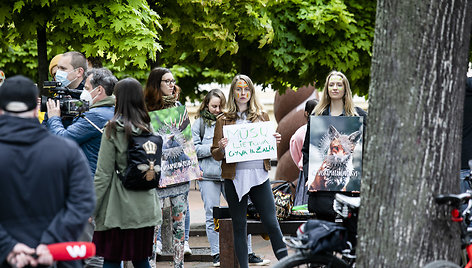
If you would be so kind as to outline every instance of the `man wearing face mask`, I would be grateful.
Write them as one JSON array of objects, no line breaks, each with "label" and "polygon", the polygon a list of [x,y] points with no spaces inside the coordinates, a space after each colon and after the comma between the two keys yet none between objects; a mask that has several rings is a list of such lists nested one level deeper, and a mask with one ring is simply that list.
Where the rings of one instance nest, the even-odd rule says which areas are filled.
[{"label": "man wearing face mask", "polygon": [[[55,73],[54,80],[62,83],[62,87],[65,87],[70,89],[83,90],[85,82],[84,76],[87,69],[87,62],[85,57],[82,53],[74,51],[70,51],[65,53],[61,55],[57,62],[57,70]],[[67,127],[71,124],[73,120],[73,116],[68,116],[62,115],[62,122],[65,127]],[[46,113],[42,122],[43,125],[47,125],[50,115]],[[78,98],[80,95],[74,95],[73,98]]]},{"label": "man wearing face mask", "polygon": [[[85,73],[85,83],[80,98],[88,102],[90,106],[90,110],[82,114],[82,116],[74,118],[71,125],[65,128],[62,122],[59,102],[49,99],[47,103],[47,111],[49,118],[46,125],[50,132],[58,136],[69,138],[76,141],[83,151],[89,163],[91,170],[93,176],[95,172],[101,142],[102,130],[105,124],[113,117],[114,113],[115,98],[112,96],[115,84],[118,80],[107,68],[99,68],[90,70]],[[91,241],[94,229],[93,223],[91,222],[86,227],[80,240],[87,241]],[[85,267],[102,267],[103,260],[97,257],[93,257],[85,261]]]},{"label": "man wearing face mask", "polygon": [[57,64],[58,69],[55,76],[55,80],[62,83],[62,86],[71,89],[75,89],[82,90],[84,86],[85,81],[84,76],[87,69],[87,64],[85,56],[79,52],[71,51],[63,54],[60,58]]},{"label": "man wearing face mask", "polygon": [[74,118],[71,125],[65,128],[61,120],[61,112],[58,100],[49,99],[47,103],[47,111],[49,118],[45,125],[53,134],[75,140],[83,150],[89,162],[92,174],[95,173],[97,159],[101,141],[102,130],[106,122],[112,118],[114,114],[114,107],[115,99],[112,95],[114,86],[117,81],[116,77],[107,68],[99,68],[87,71],[85,75],[85,81],[83,90],[81,94],[80,99],[87,101],[90,106],[90,110],[84,113],[79,117]]}]

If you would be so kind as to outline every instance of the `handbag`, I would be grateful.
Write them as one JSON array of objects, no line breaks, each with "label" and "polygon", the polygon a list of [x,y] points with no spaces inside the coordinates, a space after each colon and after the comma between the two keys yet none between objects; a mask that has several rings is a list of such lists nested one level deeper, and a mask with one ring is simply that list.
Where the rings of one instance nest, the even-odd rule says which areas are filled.
[{"label": "handbag", "polygon": [[293,190],[295,187],[293,183],[288,181],[282,180],[277,180],[275,181],[271,181],[271,184],[278,184],[272,187],[272,192],[273,192],[276,211],[276,215],[278,220],[285,220],[290,216],[294,202],[294,195]]},{"label": "handbag", "polygon": [[[278,185],[273,186],[272,189],[276,211],[276,215],[278,220],[284,220],[290,217],[294,201],[294,191],[295,187],[293,183],[288,181],[282,180],[276,180],[269,183]],[[247,207],[247,217],[253,219],[260,220],[260,216],[256,209],[254,203],[250,202]]]}]

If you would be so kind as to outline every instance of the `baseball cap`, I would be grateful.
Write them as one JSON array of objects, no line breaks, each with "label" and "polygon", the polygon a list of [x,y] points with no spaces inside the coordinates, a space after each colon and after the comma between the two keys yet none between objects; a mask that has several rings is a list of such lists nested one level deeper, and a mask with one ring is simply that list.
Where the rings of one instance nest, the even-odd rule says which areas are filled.
[{"label": "baseball cap", "polygon": [[15,113],[20,113],[32,110],[37,106],[38,89],[34,82],[30,79],[24,76],[20,75],[16,75],[5,80],[2,86],[0,86],[0,109],[8,112]]}]

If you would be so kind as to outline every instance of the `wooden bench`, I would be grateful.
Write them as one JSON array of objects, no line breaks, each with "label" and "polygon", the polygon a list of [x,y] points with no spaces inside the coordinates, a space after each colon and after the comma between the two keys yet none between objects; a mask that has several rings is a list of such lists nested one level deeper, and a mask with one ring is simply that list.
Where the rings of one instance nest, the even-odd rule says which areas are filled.
[{"label": "wooden bench", "polygon": [[[220,267],[229,268],[238,268],[239,266],[234,249],[234,242],[232,222],[231,218],[229,218],[229,212],[227,208],[214,207],[214,218],[219,219],[219,238],[220,260]],[[284,221],[279,221],[279,223],[281,230],[284,235],[296,235],[297,228],[302,224],[306,222],[306,220],[288,220]],[[247,221],[247,233],[256,235],[267,234],[264,225],[260,221],[249,219]]]}]

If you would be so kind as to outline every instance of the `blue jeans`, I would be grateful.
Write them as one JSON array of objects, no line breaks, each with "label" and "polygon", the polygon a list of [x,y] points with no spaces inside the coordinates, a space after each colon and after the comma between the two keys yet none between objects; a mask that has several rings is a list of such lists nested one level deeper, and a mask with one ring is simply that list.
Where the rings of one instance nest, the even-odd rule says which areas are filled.
[{"label": "blue jeans", "polygon": [[[201,194],[202,199],[204,204],[205,214],[206,232],[210,246],[211,254],[213,256],[219,253],[219,233],[215,231],[215,227],[213,217],[213,207],[220,207],[220,197],[222,193],[226,200],[224,188],[224,183],[221,181],[199,180],[198,182]],[[251,239],[251,235],[248,235],[247,238],[248,252],[252,254]]]}]

